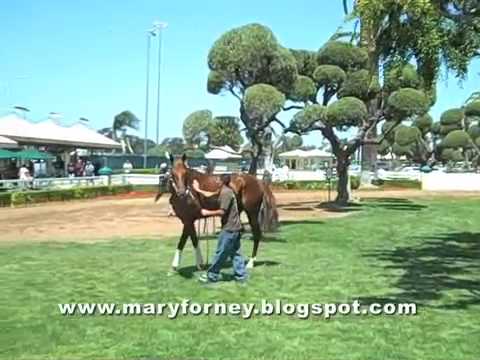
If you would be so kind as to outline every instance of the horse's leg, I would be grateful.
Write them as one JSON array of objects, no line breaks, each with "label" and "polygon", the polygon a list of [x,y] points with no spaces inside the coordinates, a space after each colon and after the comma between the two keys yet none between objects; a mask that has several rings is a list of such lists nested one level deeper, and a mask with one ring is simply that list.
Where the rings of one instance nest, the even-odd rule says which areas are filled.
[{"label": "horse's leg", "polygon": [[198,270],[202,270],[205,266],[202,255],[201,248],[199,245],[199,241],[197,233],[194,224],[191,225],[189,232],[190,236],[194,248],[196,261],[196,265]]},{"label": "horse's leg", "polygon": [[253,237],[253,243],[254,241],[252,255],[247,265],[247,268],[253,268],[255,264],[258,249],[260,240],[262,236],[262,233],[260,225],[258,221],[258,211],[250,211],[246,210]]},{"label": "horse's leg", "polygon": [[188,228],[189,227],[185,224],[184,224],[182,233],[178,243],[172,263],[172,267],[173,271],[176,271],[180,264],[181,260],[182,252],[184,248],[189,235]]}]

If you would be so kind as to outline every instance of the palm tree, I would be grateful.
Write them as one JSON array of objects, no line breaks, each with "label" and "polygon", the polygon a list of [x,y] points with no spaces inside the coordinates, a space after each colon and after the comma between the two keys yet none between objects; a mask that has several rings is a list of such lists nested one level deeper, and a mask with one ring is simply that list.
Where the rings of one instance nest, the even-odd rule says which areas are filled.
[{"label": "palm tree", "polygon": [[127,133],[128,129],[138,130],[140,121],[131,111],[126,110],[116,115],[111,128],[104,128],[98,131],[106,136],[111,138],[116,141],[120,142],[122,146],[122,153],[129,153],[133,154],[134,152],[130,141],[130,137]]}]

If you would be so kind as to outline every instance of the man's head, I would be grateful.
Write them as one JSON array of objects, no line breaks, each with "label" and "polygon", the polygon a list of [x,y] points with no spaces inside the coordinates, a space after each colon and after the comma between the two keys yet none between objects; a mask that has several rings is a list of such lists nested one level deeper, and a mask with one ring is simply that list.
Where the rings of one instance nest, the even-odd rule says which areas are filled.
[{"label": "man's head", "polygon": [[229,186],[229,185],[231,181],[231,176],[228,174],[225,174],[221,175],[221,180],[223,185],[228,186]]}]

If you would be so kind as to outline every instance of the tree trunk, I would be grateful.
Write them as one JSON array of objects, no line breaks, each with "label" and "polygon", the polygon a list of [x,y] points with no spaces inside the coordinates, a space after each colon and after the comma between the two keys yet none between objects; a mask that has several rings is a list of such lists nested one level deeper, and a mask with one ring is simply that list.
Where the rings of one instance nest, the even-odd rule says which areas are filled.
[{"label": "tree trunk", "polygon": [[346,205],[350,199],[349,179],[348,170],[349,163],[348,159],[342,156],[337,156],[337,167],[336,165],[337,173],[337,179],[338,177],[337,186],[337,197],[335,202],[341,205]]},{"label": "tree trunk", "polygon": [[257,173],[259,158],[259,154],[253,154],[252,157],[248,173],[255,176]]}]

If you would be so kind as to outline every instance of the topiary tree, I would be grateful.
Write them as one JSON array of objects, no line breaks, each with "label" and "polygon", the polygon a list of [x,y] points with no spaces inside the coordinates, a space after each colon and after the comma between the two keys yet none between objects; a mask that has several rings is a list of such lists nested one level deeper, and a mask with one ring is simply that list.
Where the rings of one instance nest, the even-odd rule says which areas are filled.
[{"label": "topiary tree", "polygon": [[[464,107],[450,109],[443,112],[438,122],[433,122],[432,118],[426,114],[415,118],[409,127],[401,125],[393,128],[390,136],[386,138],[381,147],[381,152],[385,154],[391,152],[398,156],[405,156],[409,159],[421,165],[433,166],[437,161],[450,165],[460,162],[464,162],[465,167],[469,169],[471,162],[478,164],[480,152],[478,148],[480,144],[480,101],[474,100],[467,103]],[[390,124],[386,122],[382,131],[388,131]]]},{"label": "topiary tree", "polygon": [[[349,200],[348,181],[348,168],[353,154],[364,144],[378,144],[388,152],[395,142],[395,137],[399,142],[395,148],[400,152],[413,152],[413,143],[423,136],[420,130],[407,127],[398,128],[401,123],[425,115],[433,102],[425,93],[418,75],[411,65],[402,64],[394,69],[386,70],[385,80],[382,85],[377,76],[373,76],[366,68],[368,55],[364,49],[342,41],[330,41],[317,52],[317,68],[313,71],[311,80],[315,83],[315,95],[303,98],[303,107],[293,118],[288,130],[302,135],[317,130],[328,140],[337,161],[337,202],[345,203]],[[379,137],[369,138],[369,133],[383,123],[384,133]],[[370,108],[372,99],[376,99],[379,105],[373,114]]]},{"label": "topiary tree", "polygon": [[308,76],[299,76],[296,59],[302,64],[302,70],[309,72],[314,71],[311,55],[306,50],[293,53],[280,45],[270,29],[259,24],[250,24],[225,32],[213,45],[208,56],[208,65],[210,69],[207,85],[207,89],[211,94],[229,93],[235,97],[239,103],[240,121],[244,127],[245,135],[250,144],[249,151],[252,159],[249,173],[256,173],[260,158],[272,151],[272,125],[279,122],[277,115],[283,110],[286,100],[301,101],[309,99],[314,95],[315,85]]},{"label": "topiary tree", "polygon": [[212,111],[206,110],[199,110],[188,115],[183,124],[183,136],[188,149],[201,149],[207,151],[216,146],[222,146],[227,145],[238,151],[243,141],[240,130],[238,118],[230,116],[221,116],[213,117]]}]

